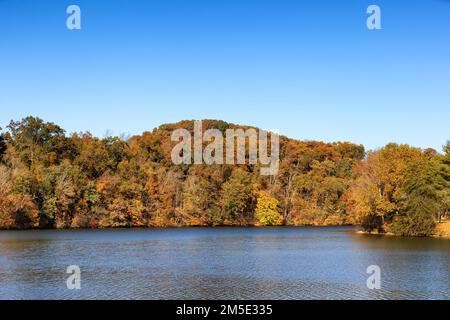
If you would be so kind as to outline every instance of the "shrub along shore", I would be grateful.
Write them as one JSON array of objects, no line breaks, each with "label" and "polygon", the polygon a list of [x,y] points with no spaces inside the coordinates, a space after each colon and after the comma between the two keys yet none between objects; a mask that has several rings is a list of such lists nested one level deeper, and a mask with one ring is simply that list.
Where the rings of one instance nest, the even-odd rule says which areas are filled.
[{"label": "shrub along shore", "polygon": [[[193,132],[195,121],[184,121],[174,124],[165,124],[151,131],[125,139],[117,137],[96,138],[87,132],[68,134],[59,126],[31,116],[16,122],[12,121],[5,130],[0,130],[0,229],[65,228],[181,227],[188,226],[270,226],[281,225],[296,226],[361,225],[365,231],[408,236],[430,236],[434,234],[449,235],[448,224],[437,224],[438,219],[444,217],[450,208],[450,143],[443,147],[443,154],[433,149],[424,150],[407,145],[391,143],[380,149],[366,152],[364,146],[346,142],[327,143],[315,141],[299,141],[280,136],[280,165],[276,176],[261,176],[259,165],[174,165],[170,157],[175,143],[170,140],[173,130],[183,128]],[[223,132],[228,129],[251,128],[214,120],[203,120],[203,130],[218,129]]]}]

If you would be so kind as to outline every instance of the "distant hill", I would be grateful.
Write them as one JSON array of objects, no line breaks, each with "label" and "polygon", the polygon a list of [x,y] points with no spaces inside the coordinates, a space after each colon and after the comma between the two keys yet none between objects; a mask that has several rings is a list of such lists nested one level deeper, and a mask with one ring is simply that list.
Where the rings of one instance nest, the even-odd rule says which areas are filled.
[{"label": "distant hill", "polygon": [[[174,165],[171,153],[179,142],[170,139],[176,129],[186,129],[193,137],[195,121],[191,120],[162,125],[152,131],[130,137],[125,141],[115,137],[100,139],[88,133],[78,133],[67,136],[65,131],[57,125],[34,117],[28,117],[17,122],[12,122],[0,141],[0,228],[105,228],[124,227],[288,225],[328,225],[361,224],[367,229],[393,230],[402,234],[406,227],[403,219],[409,212],[403,213],[406,199],[419,196],[405,187],[418,164],[429,169],[436,178],[436,193],[431,192],[428,200],[434,201],[428,215],[419,219],[419,226],[430,228],[431,215],[448,208],[448,178],[435,171],[435,166],[449,170],[448,152],[444,155],[403,145],[391,144],[380,150],[366,154],[364,146],[346,142],[327,143],[316,141],[300,141],[281,136],[279,140],[279,165],[277,173],[272,176],[260,175],[261,163],[197,165],[193,164]],[[258,129],[253,127],[237,125],[218,120],[202,120],[202,130],[217,129],[224,135],[227,129]],[[429,233],[416,227],[410,234]],[[204,148],[212,141],[203,141]],[[428,173],[414,172],[415,176]]]}]

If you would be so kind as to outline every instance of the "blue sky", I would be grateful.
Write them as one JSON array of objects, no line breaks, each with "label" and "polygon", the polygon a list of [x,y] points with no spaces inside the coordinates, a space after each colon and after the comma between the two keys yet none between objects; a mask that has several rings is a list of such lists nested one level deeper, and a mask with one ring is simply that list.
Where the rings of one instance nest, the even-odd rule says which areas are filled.
[{"label": "blue sky", "polygon": [[[283,134],[293,138],[329,141],[350,141],[363,144],[369,148],[378,148],[391,141],[438,149],[450,138],[450,0],[370,0],[148,0],[88,0],[84,1],[52,0],[0,0],[0,126],[4,127],[10,120],[32,115],[58,123],[69,132],[88,131],[102,137],[108,129],[114,134],[143,132],[161,124],[186,119],[221,119],[235,123],[252,125],[267,129],[277,129]],[[382,31],[369,31],[366,27],[366,10],[369,4],[378,4],[382,11]],[[66,27],[66,7],[71,4],[79,5],[82,12],[82,30],[69,31]]]}]

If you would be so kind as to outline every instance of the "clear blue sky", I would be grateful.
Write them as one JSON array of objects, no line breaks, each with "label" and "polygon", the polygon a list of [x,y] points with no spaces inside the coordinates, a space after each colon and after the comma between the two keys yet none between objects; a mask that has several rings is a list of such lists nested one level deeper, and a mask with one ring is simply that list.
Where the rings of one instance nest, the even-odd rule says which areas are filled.
[{"label": "clear blue sky", "polygon": [[[444,0],[181,0],[72,0],[0,0],[0,126],[5,126],[10,120],[32,115],[60,124],[69,132],[87,130],[102,137],[108,129],[115,134],[128,133],[133,134],[152,129],[159,124],[187,119],[211,118],[277,130],[292,138],[363,143],[367,148],[377,148],[391,141],[439,149],[450,136],[450,1]],[[366,27],[366,9],[369,4],[378,4],[382,10],[382,31],[369,31]],[[66,7],[71,4],[80,5],[82,12],[82,31],[69,31],[66,27]]]}]

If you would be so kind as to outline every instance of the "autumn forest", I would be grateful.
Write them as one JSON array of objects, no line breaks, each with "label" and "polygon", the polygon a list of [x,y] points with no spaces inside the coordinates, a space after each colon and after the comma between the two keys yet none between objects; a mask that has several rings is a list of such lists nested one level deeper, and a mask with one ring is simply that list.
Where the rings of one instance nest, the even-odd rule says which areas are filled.
[{"label": "autumn forest", "polygon": [[[302,226],[359,225],[367,231],[409,236],[428,236],[433,234],[437,223],[450,210],[450,142],[441,150],[425,149],[391,143],[378,150],[368,151],[363,146],[346,142],[328,143],[313,141],[299,141],[280,136],[280,168],[275,176],[262,176],[257,165],[174,165],[170,154],[175,143],[170,140],[174,129],[184,128],[192,132],[195,122],[189,121],[162,125],[152,131],[128,138],[111,137],[97,138],[87,132],[68,134],[59,126],[31,116],[16,122],[12,121],[0,134],[0,229],[57,228],[110,228],[208,226],[275,226],[279,225]],[[223,131],[230,128],[250,128],[214,120],[203,120],[204,130],[214,128]]]}]

